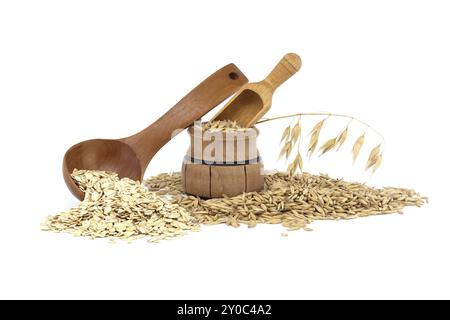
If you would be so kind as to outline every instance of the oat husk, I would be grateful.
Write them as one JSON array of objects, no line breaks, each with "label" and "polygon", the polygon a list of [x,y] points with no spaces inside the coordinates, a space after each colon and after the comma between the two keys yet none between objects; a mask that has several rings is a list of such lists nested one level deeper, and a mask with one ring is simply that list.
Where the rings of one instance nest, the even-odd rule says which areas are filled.
[{"label": "oat husk", "polygon": [[401,213],[406,206],[421,206],[428,200],[413,190],[400,188],[388,188],[376,189],[363,184],[334,179],[324,175],[314,175],[306,173],[293,175],[289,175],[285,173],[276,173],[265,176],[265,191],[248,193],[233,197],[227,197],[208,200],[182,193],[181,175],[177,173],[170,174],[164,173],[145,181],[146,186],[153,191],[157,191],[159,195],[170,195],[171,202],[184,208],[201,223],[208,224],[218,224],[223,223],[237,228],[241,223],[253,227],[260,223],[273,224],[281,224],[289,230],[295,230],[299,229],[310,230],[307,225],[316,220],[331,220],[348,219],[393,213]]}]

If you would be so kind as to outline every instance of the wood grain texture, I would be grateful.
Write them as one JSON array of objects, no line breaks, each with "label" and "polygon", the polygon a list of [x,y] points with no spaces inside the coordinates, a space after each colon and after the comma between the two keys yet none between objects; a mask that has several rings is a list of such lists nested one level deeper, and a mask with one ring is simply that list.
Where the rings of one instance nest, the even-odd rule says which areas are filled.
[{"label": "wood grain texture", "polygon": [[186,164],[185,167],[184,177],[189,177],[182,180],[185,187],[184,191],[189,194],[207,198],[211,198],[211,167],[206,165]]},{"label": "wood grain texture", "polygon": [[259,163],[246,165],[226,166],[218,166],[201,164],[185,163],[182,173],[182,184],[186,193],[205,198],[219,198],[225,195],[230,197],[239,195],[245,192],[249,192],[260,191],[264,189],[263,163]]},{"label": "wood grain texture", "polygon": [[211,197],[214,198],[221,197],[225,195],[231,196],[243,193],[246,189],[246,183],[245,166],[211,166]]},{"label": "wood grain texture", "polygon": [[183,161],[182,166],[181,172],[182,182],[182,188],[186,193],[186,179],[184,178],[186,175],[186,169],[187,165],[188,165],[186,161]]},{"label": "wood grain texture", "polygon": [[249,192],[260,191],[265,188],[264,187],[264,177],[263,172],[264,168],[262,163],[259,163],[255,164],[245,165],[246,177],[246,192]]},{"label": "wood grain texture", "polygon": [[126,138],[118,140],[95,139],[86,141],[73,146],[66,152],[63,162],[63,174],[65,182],[72,193],[79,199],[83,199],[84,195],[70,176],[74,169],[107,170],[117,172],[120,177],[126,177],[136,180],[142,180],[144,174],[149,163],[156,153],[170,140],[177,129],[184,129],[200,118],[235,92],[248,81],[244,74],[233,64],[229,64],[213,74],[200,84],[155,122],[147,128],[136,134]]},{"label": "wood grain texture", "polygon": [[213,120],[231,120],[236,122],[243,127],[251,127],[266,114],[272,104],[272,96],[275,90],[301,68],[301,59],[296,53],[289,53],[284,56],[267,77],[267,78],[259,82],[246,84],[236,94],[213,118]]}]

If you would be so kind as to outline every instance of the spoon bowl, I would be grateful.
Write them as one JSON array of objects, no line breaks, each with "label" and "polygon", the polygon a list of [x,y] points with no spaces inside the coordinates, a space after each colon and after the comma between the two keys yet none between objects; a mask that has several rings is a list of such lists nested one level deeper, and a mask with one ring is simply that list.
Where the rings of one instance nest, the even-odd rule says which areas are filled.
[{"label": "spoon bowl", "polygon": [[116,172],[120,178],[127,177],[134,180],[140,180],[144,177],[139,160],[134,150],[127,143],[118,140],[94,139],[82,142],[71,147],[65,154],[63,162],[63,172],[65,180],[71,190],[77,191],[76,197],[80,198],[84,194],[78,189],[70,175],[75,169],[98,170]]},{"label": "spoon bowl", "polygon": [[[221,113],[220,115],[215,117],[214,120],[234,120],[238,122],[241,126],[246,127],[250,124],[244,123],[239,119],[250,119],[262,111],[266,101],[262,100],[270,97],[260,95],[260,91],[257,84],[248,84],[242,92],[233,99]],[[266,103],[271,103],[267,101]]]}]

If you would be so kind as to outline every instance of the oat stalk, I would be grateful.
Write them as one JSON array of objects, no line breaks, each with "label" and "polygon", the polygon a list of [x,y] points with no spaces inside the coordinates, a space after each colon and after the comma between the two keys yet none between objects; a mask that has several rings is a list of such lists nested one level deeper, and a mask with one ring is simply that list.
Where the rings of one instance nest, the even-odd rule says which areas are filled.
[{"label": "oat stalk", "polygon": [[287,160],[290,156],[294,148],[298,148],[294,160],[288,164],[287,172],[291,175],[303,171],[303,160],[300,149],[300,144],[302,132],[301,117],[306,116],[326,116],[322,120],[315,124],[309,134],[309,140],[306,155],[309,159],[315,153],[320,142],[320,138],[321,132],[327,120],[331,117],[342,117],[350,120],[347,124],[334,138],[330,138],[324,142],[322,142],[318,152],[319,157],[333,150],[340,151],[342,147],[348,140],[350,132],[350,124],[357,121],[367,129],[353,142],[352,153],[353,163],[355,163],[364,146],[366,133],[369,130],[379,136],[381,141],[371,152],[366,163],[366,171],[372,168],[372,174],[378,169],[382,161],[382,147],[384,143],[384,139],[382,135],[368,124],[354,117],[342,114],[324,113],[298,113],[295,114],[260,120],[258,124],[281,119],[292,118],[299,117],[294,126],[291,124],[284,129],[280,143],[282,147],[279,158],[284,158]]}]

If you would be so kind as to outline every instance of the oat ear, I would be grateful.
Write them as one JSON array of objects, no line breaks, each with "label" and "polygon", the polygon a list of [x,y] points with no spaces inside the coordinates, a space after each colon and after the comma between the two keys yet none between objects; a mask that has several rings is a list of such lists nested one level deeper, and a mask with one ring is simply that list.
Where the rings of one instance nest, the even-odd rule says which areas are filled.
[{"label": "oat ear", "polygon": [[291,138],[290,138],[294,146],[296,143],[300,138],[301,134],[301,130],[300,119],[299,119],[296,124],[293,128],[291,134]]},{"label": "oat ear", "polygon": [[300,153],[301,152],[297,152],[297,153],[296,157],[294,161],[296,165],[296,168],[298,168],[300,172],[303,172],[303,160]]},{"label": "oat ear", "polygon": [[358,138],[355,142],[353,146],[352,151],[353,162],[354,164],[356,160],[364,143],[365,137],[365,133],[358,137]]},{"label": "oat ear", "polygon": [[290,125],[289,126],[284,129],[286,130],[284,130],[279,144],[281,145],[285,140],[289,138],[291,128]]},{"label": "oat ear", "polygon": [[314,126],[310,133],[311,136],[308,148],[308,150],[307,154],[309,158],[311,157],[315,150],[317,146],[319,139],[321,130],[326,119],[323,119]]},{"label": "oat ear", "polygon": [[320,155],[321,157],[324,154],[328,152],[334,148],[336,144],[336,138],[334,138],[326,141],[321,147],[319,151],[321,152]]},{"label": "oat ear", "polygon": [[372,174],[376,172],[380,166],[382,162],[382,154],[383,153],[379,154],[375,163],[372,169]]},{"label": "oat ear", "polygon": [[284,157],[288,158],[288,153],[290,153],[292,149],[292,145],[291,145],[290,141],[287,141],[284,145],[279,155],[278,160]]},{"label": "oat ear", "polygon": [[378,145],[372,149],[369,155],[366,165],[366,171],[375,165],[378,162],[379,158],[381,163],[380,149],[381,151],[381,144]]},{"label": "oat ear", "polygon": [[291,141],[287,143],[286,156],[285,154],[286,159],[286,161],[289,157],[292,151],[293,145],[293,144]]},{"label": "oat ear", "polygon": [[336,137],[336,152],[339,151],[342,146],[346,140],[348,135],[348,124],[345,129]]}]

